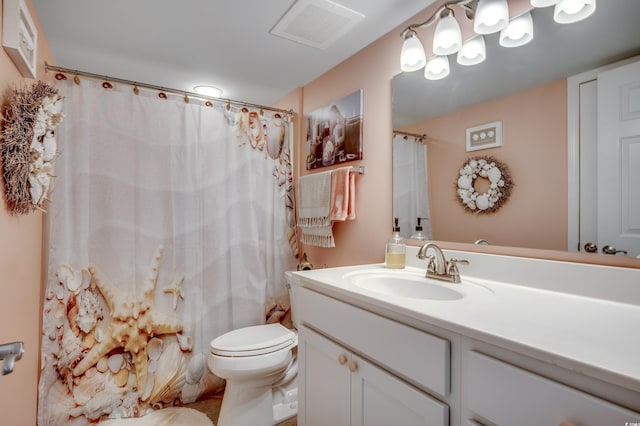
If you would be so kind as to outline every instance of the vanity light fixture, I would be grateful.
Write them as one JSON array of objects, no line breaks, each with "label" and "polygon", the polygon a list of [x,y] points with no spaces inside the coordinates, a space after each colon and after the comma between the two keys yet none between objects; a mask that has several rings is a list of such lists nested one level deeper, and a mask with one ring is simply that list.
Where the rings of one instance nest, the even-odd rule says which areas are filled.
[{"label": "vanity light fixture", "polygon": [[450,68],[449,61],[447,56],[436,56],[429,59],[426,64],[425,69],[424,77],[429,80],[439,80],[444,78],[448,76],[450,72]]},{"label": "vanity light fixture", "polygon": [[462,46],[457,55],[457,61],[460,65],[469,66],[475,65],[483,62],[486,58],[486,50],[484,37],[481,35],[477,35],[477,36],[465,42]]},{"label": "vanity light fixture", "polygon": [[491,34],[502,30],[507,27],[509,20],[509,10],[507,0],[479,0],[477,6],[474,22],[474,31],[478,34]]},{"label": "vanity light fixture", "polygon": [[436,27],[433,39],[433,52],[437,55],[447,55],[455,53],[459,51],[462,45],[461,29],[451,8],[445,6],[445,9]]},{"label": "vanity light fixture", "polygon": [[418,70],[425,66],[426,62],[426,58],[424,49],[414,30],[410,28],[405,31],[403,36],[404,40],[401,53],[401,71],[410,72]]},{"label": "vanity light fixture", "polygon": [[560,24],[574,23],[585,19],[595,12],[596,6],[596,0],[561,0],[555,5],[554,14],[554,20]]},{"label": "vanity light fixture", "polygon": [[504,47],[517,47],[522,46],[530,42],[533,38],[533,23],[531,13],[527,12],[511,20],[506,28],[500,31],[499,44]]},{"label": "vanity light fixture", "polygon": [[214,86],[208,85],[198,85],[193,87],[194,92],[201,95],[205,96],[214,97],[220,97],[223,93],[222,89],[219,88]]},{"label": "vanity light fixture", "polygon": [[545,7],[556,5],[560,0],[530,0],[530,4],[534,7],[540,8]]},{"label": "vanity light fixture", "polygon": [[[460,65],[469,66],[481,63],[486,59],[485,41],[482,35],[500,32],[499,39],[500,46],[515,47],[529,43],[533,38],[533,20],[530,9],[510,20],[508,0],[445,0],[426,21],[409,25],[401,34],[403,41],[400,59],[402,72],[414,72],[424,67],[425,79],[436,80],[446,77],[450,72],[448,55],[457,53],[457,61]],[[572,23],[586,18],[595,12],[596,0],[530,0],[531,8],[554,6],[554,21],[561,23]],[[460,25],[454,13],[461,9],[466,18],[473,21],[474,33],[466,41],[462,41]],[[429,27],[437,22],[433,35],[433,44],[430,52],[426,52],[418,37],[417,30]]]}]

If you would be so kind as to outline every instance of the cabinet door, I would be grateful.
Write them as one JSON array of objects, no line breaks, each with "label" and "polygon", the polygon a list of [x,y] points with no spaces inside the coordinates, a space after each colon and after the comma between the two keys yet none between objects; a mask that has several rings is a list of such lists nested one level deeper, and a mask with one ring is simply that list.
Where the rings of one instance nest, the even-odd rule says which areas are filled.
[{"label": "cabinet door", "polygon": [[350,372],[347,365],[350,360],[350,354],[342,347],[303,326],[299,326],[298,345],[299,371],[298,376],[299,395],[298,422],[299,426],[346,426],[350,424]]},{"label": "cabinet door", "polygon": [[637,423],[640,419],[640,414],[595,397],[490,357],[472,351],[467,355],[468,365],[466,379],[466,405],[474,413],[492,423],[501,426],[530,426],[572,424],[583,426],[621,425]]},{"label": "cabinet door", "polygon": [[444,426],[449,424],[449,411],[448,406],[432,398],[426,394],[398,379],[385,371],[354,355],[347,365],[352,373],[351,379],[352,397],[352,426],[387,426],[391,425],[414,426]]}]

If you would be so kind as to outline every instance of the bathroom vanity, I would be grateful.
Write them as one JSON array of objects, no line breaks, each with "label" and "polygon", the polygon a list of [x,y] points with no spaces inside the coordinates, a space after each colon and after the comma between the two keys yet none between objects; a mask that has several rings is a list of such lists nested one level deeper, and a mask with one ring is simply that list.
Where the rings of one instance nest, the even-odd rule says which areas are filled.
[{"label": "bathroom vanity", "polygon": [[467,259],[471,264],[459,267],[463,282],[458,285],[424,278],[426,262],[415,258],[418,247],[408,247],[406,269],[392,271],[379,264],[324,269],[294,273],[299,283],[296,299],[299,327],[299,398],[298,425],[328,425],[531,425],[640,425],[640,270],[451,251],[444,251],[447,258]]}]

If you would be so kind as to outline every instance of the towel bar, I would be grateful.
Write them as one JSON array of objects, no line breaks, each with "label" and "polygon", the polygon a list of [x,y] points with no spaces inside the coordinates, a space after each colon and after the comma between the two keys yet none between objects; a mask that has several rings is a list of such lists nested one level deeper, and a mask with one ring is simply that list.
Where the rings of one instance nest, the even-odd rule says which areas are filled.
[{"label": "towel bar", "polygon": [[15,342],[11,343],[5,344],[0,345],[0,360],[3,360],[2,367],[2,375],[10,374],[13,370],[15,362],[16,361],[20,360],[24,352],[24,346],[23,342]]}]

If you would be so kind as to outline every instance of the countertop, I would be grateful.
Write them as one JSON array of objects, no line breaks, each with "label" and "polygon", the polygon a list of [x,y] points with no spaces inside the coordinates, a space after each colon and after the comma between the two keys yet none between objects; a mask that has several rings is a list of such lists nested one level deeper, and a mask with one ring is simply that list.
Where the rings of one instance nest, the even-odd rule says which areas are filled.
[{"label": "countertop", "polygon": [[[366,270],[388,273],[425,275],[424,268],[409,266],[402,270],[386,269],[383,263],[303,271],[295,273],[302,286],[415,327],[422,323],[438,327],[539,359],[570,370],[640,392],[640,305],[616,300],[608,300],[592,296],[594,286],[615,286],[610,282],[581,282],[584,292],[547,289],[553,285],[548,283],[541,288],[466,275],[461,265],[462,284],[436,283],[434,285],[451,286],[465,296],[455,300],[436,300],[401,297],[378,293],[355,285],[343,276],[347,273]],[[549,265],[561,271],[558,282],[570,281],[577,275],[583,281],[590,281],[586,276],[598,276],[590,270],[577,270],[579,264]],[[613,271],[609,275],[605,269],[600,278],[609,276],[626,278],[625,292],[640,293],[640,273]],[[537,262],[536,267],[526,273],[528,281],[537,274],[544,280],[544,268]],[[474,258],[472,262],[482,262],[482,258]]]}]

